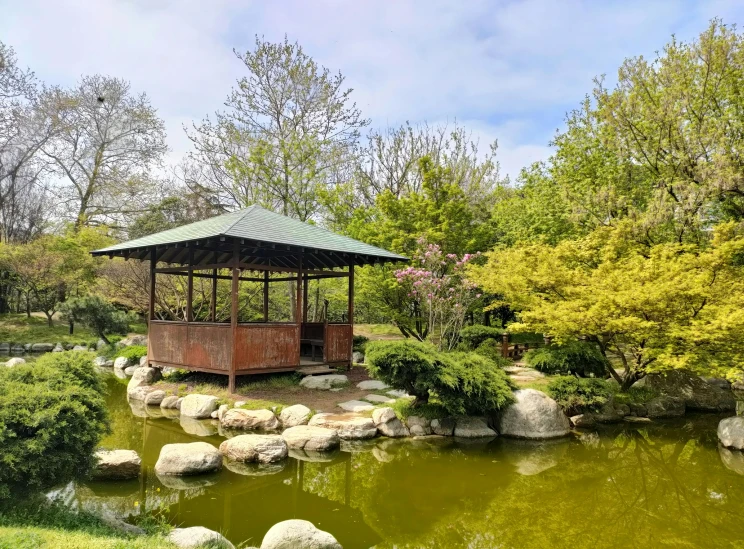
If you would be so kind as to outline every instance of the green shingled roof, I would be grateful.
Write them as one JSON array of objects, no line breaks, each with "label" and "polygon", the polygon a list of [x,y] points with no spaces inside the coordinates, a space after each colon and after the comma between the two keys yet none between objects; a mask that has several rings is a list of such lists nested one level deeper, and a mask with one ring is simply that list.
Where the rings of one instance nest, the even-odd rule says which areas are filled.
[{"label": "green shingled roof", "polygon": [[222,237],[229,237],[267,243],[288,245],[305,248],[368,256],[389,260],[406,260],[405,257],[345,236],[339,235],[319,227],[269,211],[257,205],[248,208],[161,232],[91,252],[96,255],[102,255],[130,250]]}]

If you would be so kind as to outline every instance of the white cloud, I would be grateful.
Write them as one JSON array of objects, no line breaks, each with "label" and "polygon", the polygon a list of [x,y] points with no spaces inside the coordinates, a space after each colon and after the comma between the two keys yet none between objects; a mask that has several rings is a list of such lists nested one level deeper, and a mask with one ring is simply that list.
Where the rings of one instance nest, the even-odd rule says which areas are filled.
[{"label": "white cloud", "polygon": [[71,84],[83,73],[99,72],[129,79],[135,90],[146,91],[166,121],[173,158],[179,158],[189,147],[181,124],[218,110],[242,68],[230,50],[251,48],[255,33],[277,41],[287,34],[291,40],[298,40],[319,62],[346,75],[358,105],[377,127],[412,122],[459,119],[480,135],[499,138],[502,170],[514,177],[522,166],[549,155],[548,141],[567,110],[576,105],[591,88],[592,77],[606,72],[611,80],[621,60],[629,55],[650,54],[664,45],[674,31],[685,40],[702,31],[710,18],[718,14],[735,23],[744,10],[735,0],[698,4],[683,0],[605,2],[582,0],[467,1],[419,0],[389,2],[328,0],[271,2],[106,0],[0,1],[0,39],[14,46],[22,61],[35,69],[41,78],[52,83]]}]

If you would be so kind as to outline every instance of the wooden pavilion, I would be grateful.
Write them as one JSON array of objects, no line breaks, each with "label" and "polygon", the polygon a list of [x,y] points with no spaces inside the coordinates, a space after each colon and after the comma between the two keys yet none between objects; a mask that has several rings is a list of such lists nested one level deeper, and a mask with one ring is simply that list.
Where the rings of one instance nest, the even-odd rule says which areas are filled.
[{"label": "wooden pavilion", "polygon": [[[150,261],[148,364],[228,375],[230,392],[234,391],[236,375],[291,371],[310,365],[351,365],[354,307],[354,266],[406,261],[405,257],[253,205],[249,208],[122,243],[91,252],[95,255]],[[342,322],[330,322],[325,313],[322,322],[307,322],[308,281],[330,277],[348,277],[348,308]],[[157,274],[187,276],[186,310],[183,321],[157,320],[155,313],[156,279]],[[269,321],[269,283],[295,281],[296,294],[292,322]],[[259,322],[239,322],[239,286],[241,281],[261,282],[263,286],[263,319]],[[211,278],[210,314],[207,321],[195,321],[193,307],[194,278]],[[231,313],[229,322],[217,320],[217,280],[231,279]],[[322,361],[316,362],[303,356],[303,350],[314,359],[317,352]],[[283,277],[270,277],[270,273],[286,273]],[[227,268],[230,274],[219,274]]]}]

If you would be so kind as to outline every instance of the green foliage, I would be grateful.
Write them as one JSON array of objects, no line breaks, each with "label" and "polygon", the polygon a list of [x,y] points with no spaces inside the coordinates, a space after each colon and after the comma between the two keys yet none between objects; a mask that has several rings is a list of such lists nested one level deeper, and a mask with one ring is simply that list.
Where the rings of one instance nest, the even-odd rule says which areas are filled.
[{"label": "green foliage", "polygon": [[440,419],[449,416],[450,412],[434,397],[428,403],[415,406],[413,399],[404,398],[396,399],[393,403],[379,405],[383,407],[392,407],[399,419],[407,419],[410,415],[423,417],[429,419]]},{"label": "green foliage", "polygon": [[475,415],[482,415],[497,411],[512,403],[514,399],[512,394],[514,387],[505,372],[492,360],[476,353],[461,353],[449,353],[446,362],[446,367],[441,371],[434,389],[443,406],[452,414]]},{"label": "green foliage", "polygon": [[474,351],[477,354],[485,357],[491,360],[499,366],[504,367],[509,365],[510,361],[502,356],[501,343],[495,339],[490,338],[483,341]]},{"label": "green foliage", "polygon": [[460,331],[460,339],[470,350],[474,350],[487,340],[492,339],[498,341],[504,332],[504,329],[477,324],[473,325],[464,327]]},{"label": "green foliage", "polygon": [[92,365],[92,354],[85,352],[64,352],[44,355],[33,364],[0,369],[0,484],[0,498],[7,497],[17,490],[39,490],[85,476],[94,464],[93,452],[100,438],[109,429],[104,397],[104,384]]},{"label": "green foliage", "polygon": [[355,351],[364,352],[366,345],[369,340],[369,338],[363,335],[353,335],[353,350]]},{"label": "green foliage", "polygon": [[95,344],[98,338],[88,327],[76,326],[73,334],[69,334],[69,326],[55,319],[51,327],[46,320],[38,316],[28,317],[24,314],[1,314],[0,319],[0,341],[23,344],[28,343],[42,343],[83,344],[87,345],[91,343]]},{"label": "green foliage", "polygon": [[71,299],[62,304],[60,308],[64,316],[74,322],[78,322],[92,329],[100,338],[109,343],[108,334],[126,335],[131,323],[134,319],[132,315],[119,310],[111,303],[97,295],[88,295],[82,297]]},{"label": "green foliage", "polygon": [[493,361],[474,353],[440,353],[431,345],[414,341],[376,341],[367,345],[367,367],[372,377],[379,379],[396,388],[404,390],[417,398],[412,405],[417,408],[429,402],[429,398],[435,396],[450,414],[485,413],[497,410],[511,402],[511,384],[502,369]]},{"label": "green foliage", "polygon": [[547,387],[548,394],[565,410],[568,415],[573,415],[587,411],[598,411],[612,396],[612,390],[604,380],[592,378],[577,378],[573,376],[558,376],[550,381]]},{"label": "green foliage", "polygon": [[147,355],[147,346],[141,345],[130,345],[132,346],[127,346],[117,349],[115,357],[126,357],[132,363],[138,363],[142,357]]},{"label": "green foliage", "polygon": [[543,347],[530,350],[525,354],[524,360],[530,366],[546,374],[576,375],[582,377],[588,377],[592,375],[596,377],[604,377],[607,373],[610,363],[601,353],[597,345],[589,342],[573,341],[562,345],[553,344]]}]

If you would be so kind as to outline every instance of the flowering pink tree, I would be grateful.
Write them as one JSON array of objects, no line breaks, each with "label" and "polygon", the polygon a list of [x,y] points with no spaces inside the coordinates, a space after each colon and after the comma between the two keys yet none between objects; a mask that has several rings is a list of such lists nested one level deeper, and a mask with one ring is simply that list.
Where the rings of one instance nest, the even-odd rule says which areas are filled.
[{"label": "flowering pink tree", "polygon": [[467,310],[474,300],[480,298],[476,286],[465,278],[465,265],[477,256],[468,253],[460,257],[454,254],[443,254],[439,246],[419,239],[417,250],[414,255],[412,265],[395,272],[396,282],[405,290],[410,301],[410,309],[414,328],[398,326],[404,334],[423,340],[429,337],[442,349],[451,350],[457,343],[460,330],[464,323]]}]

